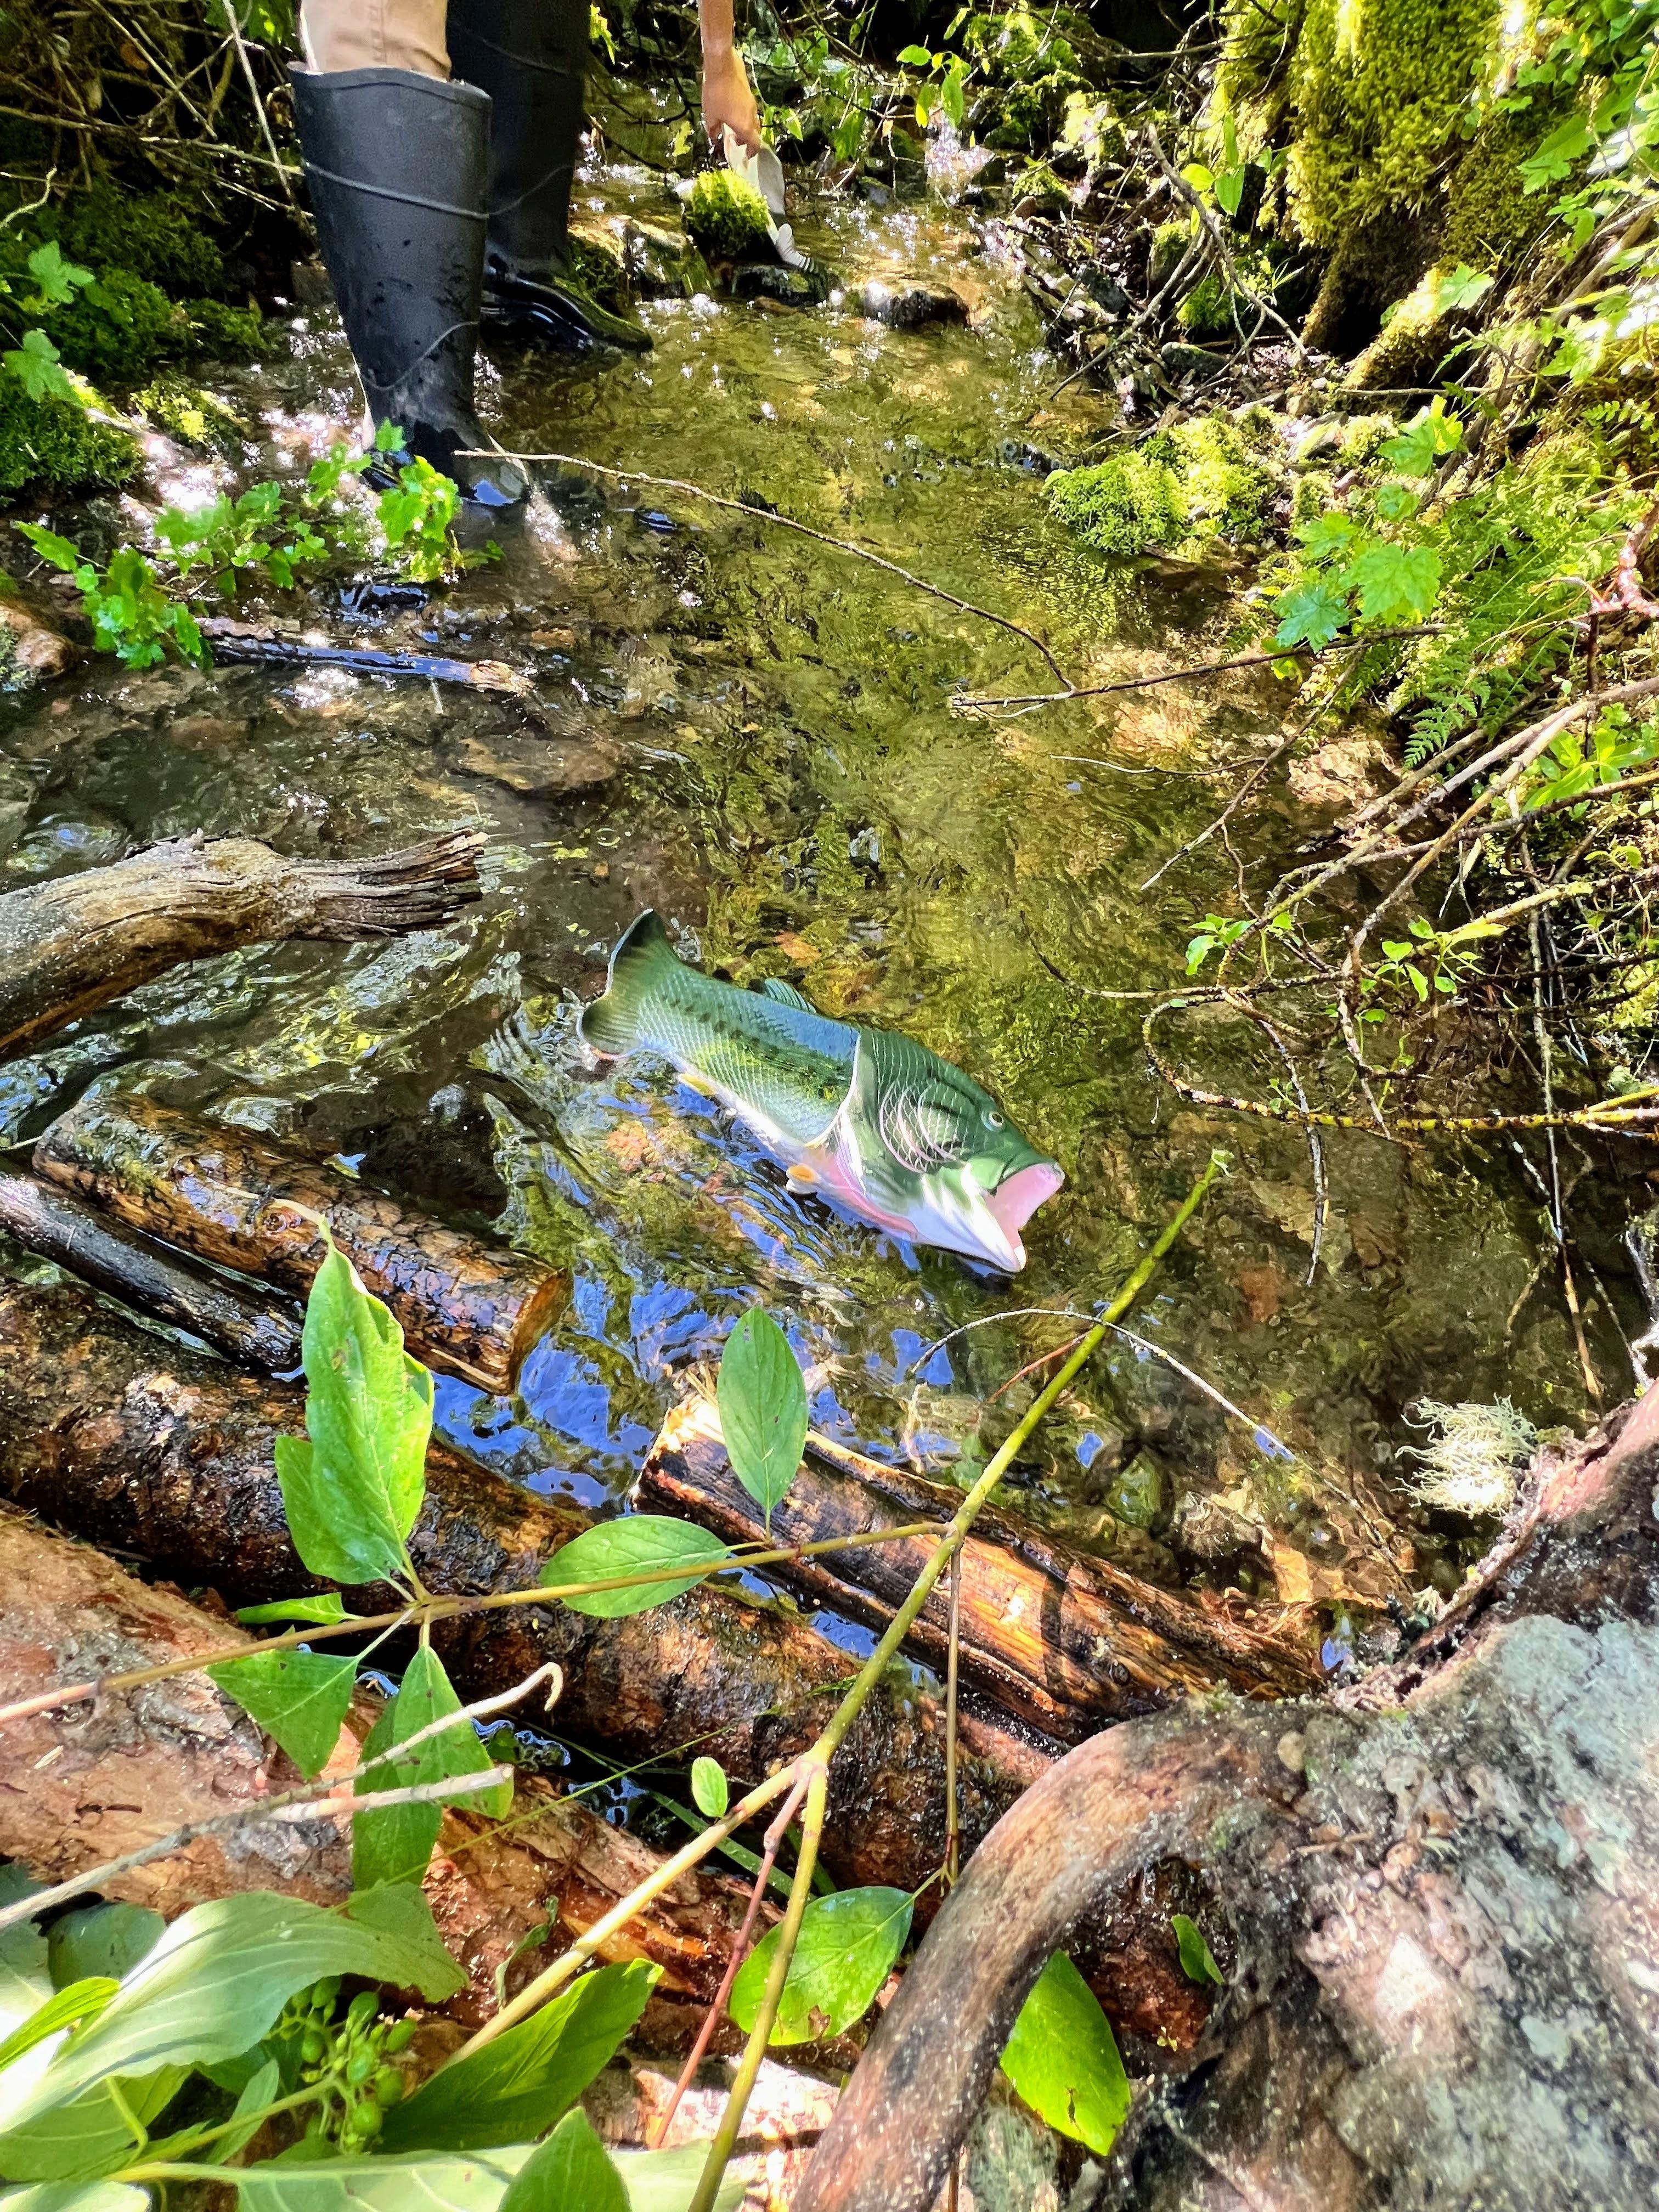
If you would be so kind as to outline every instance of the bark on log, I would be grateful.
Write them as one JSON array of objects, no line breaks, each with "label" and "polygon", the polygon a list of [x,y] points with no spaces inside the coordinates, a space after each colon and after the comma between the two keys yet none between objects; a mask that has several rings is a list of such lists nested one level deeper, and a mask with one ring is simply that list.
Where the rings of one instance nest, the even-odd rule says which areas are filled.
[{"label": "bark on log", "polygon": [[[0,1850],[49,1884],[73,1878],[185,1826],[220,1816],[301,1783],[290,1764],[204,1674],[188,1674],[7,1725],[0,1734]],[[508,1828],[458,1810],[447,1811],[425,1888],[444,1938],[469,1975],[469,1989],[447,2009],[470,2026],[495,2011],[496,1971],[506,1966],[509,1990],[535,1972],[547,1951],[508,1964],[521,1940],[546,1926],[550,1942],[582,1933],[660,1863],[659,1854],[536,1777],[520,1777]],[[167,1589],[147,1586],[99,1553],[9,1513],[0,1516],[6,1583],[0,1608],[0,1704],[96,1673],[153,1666],[255,1642]],[[326,1905],[351,1889],[348,1825],[320,1819],[301,1824],[252,1821],[110,1881],[98,1892],[173,1915],[200,1901],[267,1886]],[[684,1879],[602,1948],[604,1960],[650,1959],[665,1972],[635,2040],[658,2051],[686,2048],[718,1987],[747,1900],[742,1883],[707,1870]],[[355,1765],[374,1713],[355,1710],[318,1790]]]},{"label": "bark on log", "polygon": [[121,862],[0,895],[0,1052],[17,1050],[176,965],[250,944],[295,938],[351,939],[436,928],[479,895],[476,861],[485,841],[480,832],[451,832],[400,852],[356,863],[289,860],[253,840],[180,841],[157,846]]},{"label": "bark on log", "polygon": [[[275,1435],[301,1429],[301,1394],[161,1342],[69,1289],[0,1288],[0,1491],[76,1534],[136,1556],[193,1587],[207,1580],[234,1604],[264,1601],[317,1587],[289,1539],[273,1464]],[[806,1747],[849,1673],[848,1655],[793,1615],[708,1585],[659,1609],[619,1620],[597,1620],[554,1605],[480,1613],[440,1626],[434,1638],[465,1698],[505,1689],[551,1658],[565,1673],[559,1732],[605,1746],[626,1759],[666,1755],[696,1741],[745,1783]],[[918,1887],[937,1870],[944,1850],[944,1717],[933,1703],[896,1686],[873,1697],[833,1771],[828,1863],[837,1881]],[[440,1447],[429,1454],[428,1498],[410,1545],[422,1581],[437,1594],[532,1587],[547,1558],[588,1523],[580,1511],[529,1494]],[[963,1713],[960,1793],[965,1842],[970,1846],[1053,1755],[1004,1725]],[[392,1604],[390,1592],[353,1594],[362,1606]]]},{"label": "bark on log", "polygon": [[27,1176],[0,1175],[0,1226],[24,1248],[55,1263],[139,1311],[189,1331],[229,1356],[273,1372],[291,1372],[301,1364],[301,1316],[291,1303],[185,1266],[148,1239],[97,1214],[55,1187]]},{"label": "bark on log", "polygon": [[304,1293],[326,1254],[322,1220],[369,1290],[386,1302],[403,1328],[410,1352],[426,1364],[499,1394],[511,1391],[526,1353],[556,1318],[569,1296],[569,1275],[433,1221],[313,1158],[261,1142],[241,1131],[204,1124],[139,1094],[87,1097],[48,1128],[34,1147],[35,1170],[118,1219],[200,1258]]},{"label": "bark on log", "polygon": [[1531,1507],[1435,1638],[1338,1705],[1162,1717],[1109,1732],[1068,1754],[994,1831],[936,1920],[816,2153],[794,2212],[927,2212],[1036,1973],[1096,1893],[1171,1850],[1211,1869],[1230,1908],[1239,1963],[1188,2075],[1140,2099],[1086,2203],[1108,2212],[1233,2212],[1239,2204],[1291,2212],[1405,2212],[1476,2200],[1497,2212],[1646,2212],[1659,2160],[1659,1393],[1582,1449],[1541,1467]]},{"label": "bark on log", "polygon": [[[1290,1698],[1318,1686],[1318,1669],[1304,1652],[1208,1614],[1181,1595],[1139,1581],[993,1509],[982,1513],[961,1554],[960,1660],[963,1673],[996,1703],[1063,1742],[1076,1743],[1104,1723],[1152,1712],[1189,1693],[1229,1688],[1257,1698]],[[772,1541],[795,1545],[922,1521],[943,1527],[961,1503],[958,1494],[837,1447],[832,1473],[817,1463],[810,1454],[770,1521]],[[766,1524],[731,1468],[713,1404],[696,1398],[672,1413],[642,1468],[637,1489],[641,1504],[693,1518],[731,1542],[763,1540]],[[815,1599],[878,1626],[885,1626],[934,1547],[933,1538],[920,1538],[789,1564],[778,1573]],[[926,1606],[907,1644],[939,1671],[949,1650],[949,1600],[943,1589]]]}]

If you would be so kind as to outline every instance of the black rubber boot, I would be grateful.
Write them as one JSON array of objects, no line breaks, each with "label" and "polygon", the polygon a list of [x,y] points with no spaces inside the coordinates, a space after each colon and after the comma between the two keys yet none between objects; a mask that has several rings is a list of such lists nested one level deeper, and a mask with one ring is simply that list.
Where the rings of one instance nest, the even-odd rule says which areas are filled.
[{"label": "black rubber boot", "polygon": [[599,343],[635,350],[647,349],[653,342],[641,324],[606,309],[574,275],[570,251],[568,213],[584,118],[584,81],[589,51],[590,0],[450,0],[447,35],[454,76],[489,94],[492,103],[488,232],[483,293],[484,330],[563,349]]},{"label": "black rubber boot", "polygon": [[473,410],[474,362],[483,256],[489,100],[473,87],[386,67],[314,74],[296,65],[290,71],[295,113],[320,246],[374,423],[398,423],[409,451],[455,481],[467,499],[493,508],[514,505],[528,489],[522,473],[511,461],[466,451],[489,445]]}]

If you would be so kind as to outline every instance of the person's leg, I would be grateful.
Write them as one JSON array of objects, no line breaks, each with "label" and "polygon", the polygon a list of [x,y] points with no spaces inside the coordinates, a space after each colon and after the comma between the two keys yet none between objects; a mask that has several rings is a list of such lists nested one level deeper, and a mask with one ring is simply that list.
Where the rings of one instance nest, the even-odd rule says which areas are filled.
[{"label": "person's leg", "polygon": [[444,79],[451,74],[445,40],[446,0],[303,0],[301,18],[301,40],[307,67],[315,73],[335,73],[366,67],[389,67]]},{"label": "person's leg", "polygon": [[487,445],[473,407],[473,379],[486,222],[489,99],[475,87],[447,81],[442,0],[307,0],[303,26],[306,52],[322,66],[290,70],[295,109],[319,244],[374,423],[399,425],[408,450],[454,479],[467,497],[493,507],[514,503],[526,488],[514,464],[470,451]]},{"label": "person's leg", "polygon": [[600,342],[641,349],[651,343],[642,325],[605,311],[574,279],[569,266],[569,208],[584,118],[584,91],[591,20],[589,0],[450,0],[447,46],[455,76],[489,93],[492,100],[489,214],[483,298],[484,327],[557,345]]}]

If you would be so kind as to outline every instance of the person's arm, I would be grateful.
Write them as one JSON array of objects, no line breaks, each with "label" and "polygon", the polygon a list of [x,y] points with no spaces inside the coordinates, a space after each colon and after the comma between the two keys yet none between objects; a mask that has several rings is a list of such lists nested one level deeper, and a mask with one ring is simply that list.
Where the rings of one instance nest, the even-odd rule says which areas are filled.
[{"label": "person's arm", "polygon": [[733,0],[699,0],[698,9],[702,53],[702,99],[704,124],[711,142],[719,138],[723,127],[729,125],[736,137],[752,151],[762,143],[760,120],[754,94],[734,38]]}]

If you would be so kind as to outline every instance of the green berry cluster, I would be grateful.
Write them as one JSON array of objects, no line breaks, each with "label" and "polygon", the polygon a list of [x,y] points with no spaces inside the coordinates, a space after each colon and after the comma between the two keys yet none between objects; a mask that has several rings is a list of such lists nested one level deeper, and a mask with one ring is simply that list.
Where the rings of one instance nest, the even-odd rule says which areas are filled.
[{"label": "green berry cluster", "polygon": [[390,2061],[407,2048],[416,2030],[413,2020],[393,2021],[380,2017],[378,1996],[366,1990],[351,1999],[342,2019],[334,2018],[340,1992],[337,1979],[322,1981],[293,2001],[278,2030],[298,2039],[301,2084],[321,2092],[320,2128],[347,2153],[365,2149],[380,2132],[386,2112],[404,2094],[404,2076]]}]

